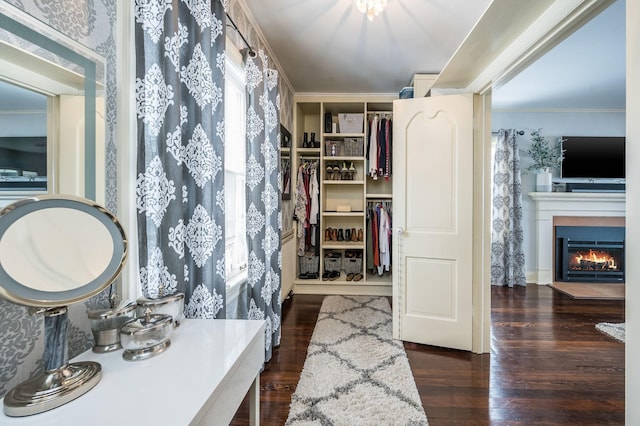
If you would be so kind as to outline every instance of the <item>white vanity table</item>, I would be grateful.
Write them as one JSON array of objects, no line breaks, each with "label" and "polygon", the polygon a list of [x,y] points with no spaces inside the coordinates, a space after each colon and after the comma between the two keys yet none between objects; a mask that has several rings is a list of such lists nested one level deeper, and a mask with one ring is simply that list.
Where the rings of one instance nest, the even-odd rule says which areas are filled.
[{"label": "white vanity table", "polygon": [[264,361],[264,321],[234,320],[203,320],[187,319],[171,335],[171,346],[163,354],[141,361],[123,361],[121,350],[105,354],[96,354],[89,350],[71,361],[96,361],[102,365],[102,378],[95,388],[73,401],[47,412],[24,417],[10,417],[0,413],[0,425],[103,425],[228,425],[249,390],[251,405],[250,410],[251,424],[259,424],[259,377]]}]

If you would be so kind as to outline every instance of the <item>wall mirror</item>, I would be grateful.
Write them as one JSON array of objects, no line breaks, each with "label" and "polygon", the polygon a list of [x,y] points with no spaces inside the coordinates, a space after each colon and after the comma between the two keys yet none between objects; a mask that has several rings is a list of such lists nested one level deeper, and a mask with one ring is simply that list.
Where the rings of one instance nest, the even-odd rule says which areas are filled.
[{"label": "wall mirror", "polygon": [[104,79],[105,61],[102,56],[6,2],[0,2],[0,201],[5,200],[0,206],[17,199],[37,193],[64,193],[100,201],[104,200]]},{"label": "wall mirror", "polygon": [[44,313],[45,350],[43,359],[44,371],[9,391],[4,397],[4,412],[9,416],[26,416],[46,411],[66,403],[84,394],[97,384],[101,376],[101,366],[94,362],[69,363],[67,357],[67,305],[84,300],[100,292],[113,282],[121,272],[127,257],[127,239],[123,229],[114,215],[92,201],[83,198],[68,196],[45,195],[20,200],[0,210],[0,296],[12,302],[38,309]]}]

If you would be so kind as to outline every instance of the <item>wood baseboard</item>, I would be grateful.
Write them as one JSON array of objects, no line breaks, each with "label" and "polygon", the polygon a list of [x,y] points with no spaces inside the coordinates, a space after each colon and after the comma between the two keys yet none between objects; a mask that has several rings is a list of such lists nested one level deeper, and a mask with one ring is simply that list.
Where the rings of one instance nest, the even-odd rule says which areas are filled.
[{"label": "wood baseboard", "polygon": [[619,284],[615,283],[611,284],[581,283],[575,283],[555,282],[549,285],[551,288],[569,296],[575,299],[591,299],[614,300],[625,300],[625,284]]}]

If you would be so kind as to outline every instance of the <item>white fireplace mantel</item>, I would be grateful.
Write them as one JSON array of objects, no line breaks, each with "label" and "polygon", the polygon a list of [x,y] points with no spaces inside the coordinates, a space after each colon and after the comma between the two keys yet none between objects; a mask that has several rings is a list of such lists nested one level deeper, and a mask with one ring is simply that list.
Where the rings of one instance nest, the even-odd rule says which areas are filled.
[{"label": "white fireplace mantel", "polygon": [[604,217],[624,217],[626,212],[625,193],[602,193],[598,192],[590,193],[556,192],[533,192],[528,194],[536,202],[536,250],[537,254],[535,283],[540,284],[549,284],[553,282],[553,218],[559,216]]}]

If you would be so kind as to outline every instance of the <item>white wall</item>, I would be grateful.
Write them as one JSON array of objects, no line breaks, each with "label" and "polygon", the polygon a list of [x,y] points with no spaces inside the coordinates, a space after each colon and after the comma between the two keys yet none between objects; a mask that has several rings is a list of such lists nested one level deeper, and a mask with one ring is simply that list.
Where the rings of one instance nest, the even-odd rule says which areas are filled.
[{"label": "white wall", "polygon": [[[492,111],[492,127],[493,131],[512,128],[526,132],[523,136],[518,136],[518,142],[524,151],[531,145],[531,131],[541,127],[543,135],[551,141],[556,141],[562,136],[625,136],[625,111],[615,111],[555,111],[551,112],[511,111]],[[523,187],[523,224],[524,238],[525,270],[528,280],[535,276],[536,255],[535,220],[535,204],[527,194],[535,190],[535,173],[525,170],[532,162],[529,157],[521,152],[521,167],[523,171],[522,181]],[[554,179],[559,178],[557,169],[554,173]]]}]

